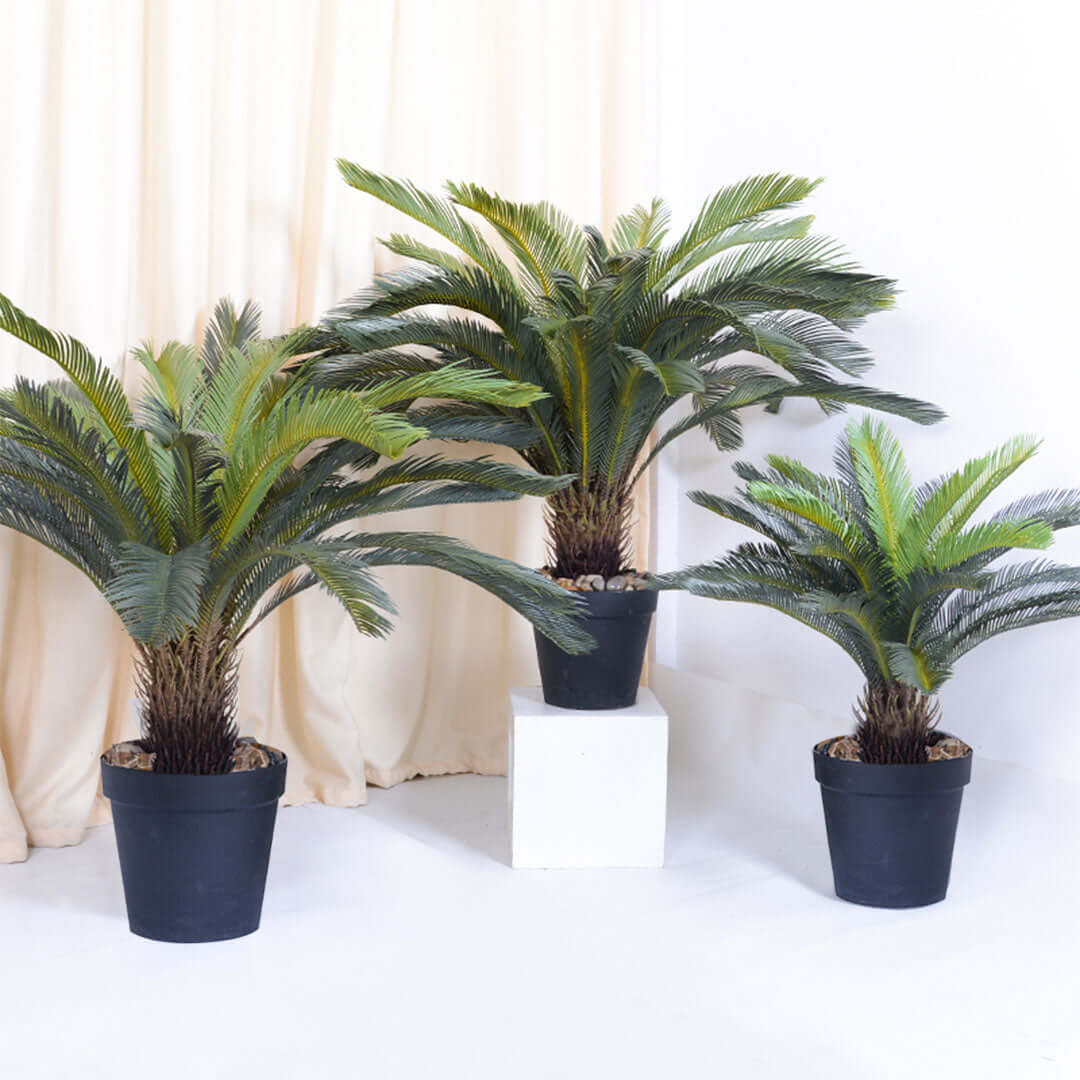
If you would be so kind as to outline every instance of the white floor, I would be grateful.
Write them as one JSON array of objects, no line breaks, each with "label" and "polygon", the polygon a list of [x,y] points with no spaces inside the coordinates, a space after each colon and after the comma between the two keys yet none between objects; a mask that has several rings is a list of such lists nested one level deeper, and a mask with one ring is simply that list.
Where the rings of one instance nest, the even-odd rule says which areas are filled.
[{"label": "white floor", "polygon": [[112,829],[96,828],[80,848],[34,851],[26,864],[0,867],[0,1072],[4,1080],[172,1080],[312,1080],[359,1077],[526,1080],[537,1078],[698,1078],[748,1080],[1080,1077],[1080,788],[980,759],[964,803],[950,898],[934,908],[895,913],[861,908],[834,899],[808,745],[800,745],[798,774],[781,761],[781,775],[749,745],[744,758],[673,708],[671,800],[666,869],[630,871],[511,871],[507,866],[505,780],[470,776],[419,781],[378,792],[364,809],[294,808],[280,814],[262,931],[246,939],[204,947],[155,944],[127,934]]}]

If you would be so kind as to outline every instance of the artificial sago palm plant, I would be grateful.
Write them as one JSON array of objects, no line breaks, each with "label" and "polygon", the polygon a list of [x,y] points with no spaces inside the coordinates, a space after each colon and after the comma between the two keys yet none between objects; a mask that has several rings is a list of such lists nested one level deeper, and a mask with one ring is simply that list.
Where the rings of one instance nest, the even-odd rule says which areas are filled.
[{"label": "artificial sago palm plant", "polygon": [[[740,412],[758,403],[774,411],[788,397],[814,397],[827,412],[853,402],[930,423],[942,416],[934,406],[844,380],[867,370],[872,359],[851,333],[862,317],[893,305],[894,282],[859,270],[832,240],[808,235],[812,217],[786,214],[812,192],[819,181],[784,175],[757,176],[716,192],[683,234],[668,241],[669,210],[660,199],[619,217],[610,236],[577,224],[549,203],[513,203],[472,184],[447,184],[448,199],[436,197],[412,185],[339,160],[344,180],[433,229],[459,249],[455,254],[396,233],[383,242],[391,251],[414,260],[415,266],[383,277],[332,313],[317,376],[325,386],[369,386],[390,375],[427,372],[462,363],[540,385],[550,396],[521,406],[498,402],[447,406],[431,419],[433,433],[508,443],[541,475],[576,477],[547,500],[552,575],[558,579],[593,573],[607,578],[631,567],[631,495],[635,482],[662,449],[681,434],[702,427],[721,451],[740,446]],[[685,398],[693,408],[648,446],[661,417]],[[742,351],[773,362],[767,367],[731,359]],[[512,265],[494,247],[500,240],[512,257]]]},{"label": "artificial sago palm plant", "polygon": [[347,523],[379,513],[442,503],[548,495],[557,487],[526,469],[487,461],[451,460],[429,455],[386,463],[428,433],[402,410],[401,402],[428,395],[502,408],[527,407],[542,395],[540,390],[459,365],[408,375],[360,390],[314,389],[289,377],[288,368],[311,335],[303,330],[272,340],[259,339],[257,308],[219,302],[200,349],[172,341],[159,351],[144,345],[133,352],[148,374],[142,395],[130,403],[118,379],[78,341],[49,331],[0,295],[0,327],[55,360],[66,379],[39,385],[22,379],[0,397],[0,523],[32,537],[79,568],[104,593],[135,642],[144,744],[158,772],[205,774],[230,771],[235,745],[237,650],[246,635],[280,603],[313,586],[321,586],[340,601],[361,633],[387,633],[393,606],[373,575],[378,566],[433,565],[475,582],[510,604],[571,652],[589,645],[562,591],[533,572],[444,536],[402,531],[367,531]]},{"label": "artificial sago palm plant", "polygon": [[971,521],[980,505],[1037,450],[1037,441],[1023,435],[949,473],[915,488],[899,443],[882,422],[869,418],[850,423],[835,452],[836,476],[822,475],[787,457],[771,456],[767,471],[742,463],[735,467],[746,484],[734,499],[694,491],[692,501],[766,536],[768,543],[745,542],[717,561],[662,576],[658,584],[715,599],[760,604],[780,610],[832,639],[856,661],[867,682],[856,711],[860,759],[876,763],[921,762],[936,739],[936,692],[949,677],[957,660],[983,641],[1007,631],[1080,614],[1080,569],[1040,559],[1011,563],[993,571],[989,565],[1012,549],[1046,549],[1055,530],[1080,523],[1080,490],[1052,490],[1012,502],[977,524]]}]

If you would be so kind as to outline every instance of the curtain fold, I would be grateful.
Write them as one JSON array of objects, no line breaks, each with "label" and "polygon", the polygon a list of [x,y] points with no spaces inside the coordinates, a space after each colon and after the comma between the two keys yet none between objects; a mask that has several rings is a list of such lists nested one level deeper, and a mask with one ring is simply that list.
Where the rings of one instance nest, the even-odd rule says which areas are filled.
[{"label": "curtain fold", "polygon": [[[646,0],[516,3],[482,0],[345,3],[332,0],[105,0],[96,4],[0,0],[0,99],[9,104],[0,123],[0,289],[45,324],[80,337],[136,385],[121,357],[138,341],[198,336],[219,296],[259,301],[268,334],[310,319],[394,264],[375,240],[410,223],[340,182],[332,159],[340,155],[436,189],[445,178],[474,179],[513,198],[550,198],[581,220],[609,226],[618,211],[653,195],[659,143],[653,106],[657,75],[648,58],[657,12]],[[329,597],[307,594],[281,608],[246,643],[241,676],[241,730],[287,750],[290,760],[286,802],[364,803],[367,783],[386,785],[422,774],[505,771],[505,690],[537,679],[530,626],[486,593],[437,571],[397,568],[383,577],[400,610],[395,634],[385,642],[361,638]],[[88,824],[108,819],[98,788],[97,757],[107,744],[134,733],[129,645],[116,618],[78,571],[24,539],[4,532],[0,626],[0,862],[24,859],[27,845],[75,844]],[[439,507],[400,515],[385,526],[442,531],[535,567],[544,561],[541,504]],[[54,377],[48,362],[10,339],[0,340],[0,379]],[[638,551],[646,554],[644,505]]]}]

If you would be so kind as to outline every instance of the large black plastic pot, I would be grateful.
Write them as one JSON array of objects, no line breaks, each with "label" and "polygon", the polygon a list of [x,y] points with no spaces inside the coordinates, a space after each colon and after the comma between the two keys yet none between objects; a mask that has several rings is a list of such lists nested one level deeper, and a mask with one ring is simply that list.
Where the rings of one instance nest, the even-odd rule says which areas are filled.
[{"label": "large black plastic pot", "polygon": [[590,710],[623,708],[635,705],[652,617],[657,605],[658,592],[647,590],[623,590],[610,592],[583,592],[576,594],[585,601],[589,613],[582,622],[582,627],[596,639],[597,645],[593,652],[583,655],[569,655],[537,631],[535,637],[544,699],[549,704],[569,709]]},{"label": "large black plastic pot", "polygon": [[255,932],[259,924],[278,800],[284,789],[287,762],[282,754],[271,766],[242,772],[206,776],[161,774],[111,765],[102,760],[103,792],[111,801],[130,929],[133,933],[156,941],[199,942],[226,940]]},{"label": "large black plastic pot", "polygon": [[841,898],[858,904],[886,908],[920,907],[942,901],[946,896],[963,789],[971,777],[972,755],[922,764],[879,765],[828,757],[826,745],[814,748],[814,774],[820,783],[836,894]]}]

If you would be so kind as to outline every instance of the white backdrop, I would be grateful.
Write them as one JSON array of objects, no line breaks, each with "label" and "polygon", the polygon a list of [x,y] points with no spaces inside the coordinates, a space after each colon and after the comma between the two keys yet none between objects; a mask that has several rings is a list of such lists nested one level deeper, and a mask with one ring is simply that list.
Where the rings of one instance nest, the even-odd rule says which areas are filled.
[{"label": "white backdrop", "polygon": [[[700,41],[758,42],[755,48],[721,47],[715,63],[697,63],[689,74],[690,121],[682,177],[668,177],[668,192],[680,207],[693,206],[722,180],[777,169],[827,178],[812,200],[821,230],[836,236],[871,270],[897,277],[903,291],[896,311],[877,316],[860,332],[877,356],[874,384],[931,399],[949,412],[949,421],[930,429],[895,421],[917,477],[934,476],[1018,432],[1036,432],[1046,439],[1040,453],[1005,485],[1001,501],[1053,486],[1080,487],[1079,346],[1075,334],[1080,226],[1074,207],[1078,180],[1076,28],[1072,4],[1037,1],[1026,5],[909,2],[899,6],[828,0],[805,7],[785,3],[763,29],[761,11],[748,6],[691,3],[686,17]],[[946,724],[986,755],[1080,778],[1080,724],[1076,724],[1080,620],[1004,635],[965,657],[942,694]],[[669,595],[662,598],[657,657],[662,664],[834,713],[843,731],[861,680],[856,668],[831,642],[769,610]],[[733,477],[703,440],[683,440],[660,473],[658,557],[662,569],[710,558],[749,535],[685,500],[688,489],[730,490]],[[767,452],[784,452],[827,468],[841,420],[825,419],[813,405],[795,404],[776,417],[754,416],[742,457],[759,462]],[[1080,562],[1080,531],[1060,533],[1049,557]]]},{"label": "white backdrop", "polygon": [[[711,190],[756,171],[797,171],[828,178],[813,200],[821,228],[840,237],[869,268],[898,277],[904,290],[897,312],[876,318],[863,332],[879,358],[875,382],[940,402],[952,418],[933,430],[900,425],[917,474],[934,474],[1020,430],[1045,435],[1043,454],[1014,478],[1005,495],[1080,482],[1076,428],[1075,260],[1080,228],[1070,200],[1076,185],[1075,72],[1070,6],[1045,0],[1024,5],[913,2],[888,7],[850,0],[754,7],[654,0],[379,0],[113,0],[101,4],[0,2],[0,286],[45,322],[79,335],[111,359],[143,337],[191,336],[221,293],[260,299],[271,331],[313,316],[386,264],[374,241],[400,223],[338,180],[330,162],[339,153],[433,186],[447,176],[473,177],[518,198],[549,197],[583,220],[607,222],[629,203],[662,192],[684,222]],[[245,665],[244,726],[291,749],[290,798],[362,802],[366,777],[380,783],[447,768],[501,769],[504,685],[536,679],[528,628],[491,599],[443,575],[404,574],[388,581],[404,612],[389,643],[360,640],[326,597],[304,597],[251,644]],[[9,535],[1,536],[0,739],[1,858],[25,854],[24,829],[40,844],[77,840],[91,804],[101,741],[129,731],[127,647],[115,620],[88,587],[48,555]],[[700,722],[752,690],[830,713],[843,728],[860,676],[828,642],[770,612],[666,595],[658,618],[657,659],[668,669],[701,677]],[[965,658],[944,694],[948,724],[985,754],[1074,777],[1080,772],[1080,729],[1072,720],[1080,624],[1060,624],[1000,639]],[[712,556],[741,537],[684,498],[687,489],[730,486],[730,463],[691,438],[661,460],[654,562],[665,569]],[[540,560],[539,505],[436,511],[413,518],[414,527],[443,528],[527,561]],[[812,406],[788,405],[780,419],[754,417],[744,456],[783,450],[825,467],[840,421],[825,421]],[[0,344],[0,374],[52,374],[9,340]],[[755,709],[744,709],[758,739],[787,737]],[[1064,535],[1052,554],[1080,561],[1080,536]],[[78,756],[78,768],[56,769],[62,753]],[[502,651],[474,647],[477,632]]]}]

